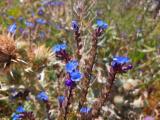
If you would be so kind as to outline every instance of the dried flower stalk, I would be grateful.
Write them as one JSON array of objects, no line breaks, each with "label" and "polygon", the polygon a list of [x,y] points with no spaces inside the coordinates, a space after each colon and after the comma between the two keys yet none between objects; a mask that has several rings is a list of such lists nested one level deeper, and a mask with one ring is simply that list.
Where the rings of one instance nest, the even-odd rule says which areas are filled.
[{"label": "dried flower stalk", "polygon": [[82,47],[82,39],[81,41],[79,26],[76,31],[75,29],[75,40],[77,44],[77,49],[76,54],[78,59],[80,60],[82,56],[82,51],[81,53]]},{"label": "dried flower stalk", "polygon": [[103,105],[104,105],[108,98],[112,89],[113,84],[114,84],[116,72],[114,71],[112,67],[110,67],[110,69],[108,73],[108,79],[109,85],[108,83],[102,88],[101,93],[97,101],[93,104],[92,113],[92,117],[94,118],[98,117],[98,116]]},{"label": "dried flower stalk", "polygon": [[97,46],[98,38],[101,34],[102,33],[101,29],[96,29],[93,33],[92,45],[89,53],[89,58],[85,61],[86,65],[85,63],[86,66],[84,70],[84,79],[82,81],[82,92],[79,104],[79,109],[83,106],[86,100],[86,97],[87,95],[90,82],[92,71],[93,66],[95,62],[97,51]]}]

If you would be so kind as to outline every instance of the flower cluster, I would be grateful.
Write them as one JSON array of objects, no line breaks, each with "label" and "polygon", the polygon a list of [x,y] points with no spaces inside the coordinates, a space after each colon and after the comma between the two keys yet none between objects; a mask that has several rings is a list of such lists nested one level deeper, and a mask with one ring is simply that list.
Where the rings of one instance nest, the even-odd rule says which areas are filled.
[{"label": "flower cluster", "polygon": [[64,43],[60,44],[56,44],[55,46],[52,47],[53,54],[54,52],[58,58],[65,59],[67,61],[70,59],[69,56],[66,51],[67,45]]},{"label": "flower cluster", "polygon": [[[72,99],[74,99],[74,90],[77,92],[75,89],[78,82],[82,80],[81,86],[81,90],[78,91],[82,96],[83,99],[79,98],[79,103],[77,111],[84,117],[86,115],[92,115],[92,117],[99,115],[100,111],[101,111],[102,107],[108,99],[108,97],[110,94],[115,81],[115,77],[117,73],[123,73],[131,69],[132,65],[130,64],[131,60],[128,57],[118,56],[113,57],[110,68],[114,71],[113,72],[112,74],[109,70],[108,79],[109,82],[102,87],[100,94],[97,98],[97,101],[93,103],[94,104],[90,107],[86,107],[87,100],[87,96],[91,81],[92,77],[90,77],[93,72],[93,68],[96,67],[95,60],[96,62],[95,58],[97,57],[98,41],[99,36],[108,28],[108,24],[104,21],[100,19],[99,18],[96,22],[96,29],[93,30],[92,38],[94,38],[90,41],[92,42],[90,48],[91,48],[89,52],[87,52],[89,57],[85,58],[84,62],[86,66],[80,66],[78,61],[82,60],[83,56],[79,56],[85,51],[79,51],[85,46],[81,43],[83,43],[83,39],[81,39],[81,32],[80,27],[77,20],[73,20],[71,24],[71,26],[74,32],[77,48],[76,55],[77,59],[70,56],[67,52],[67,47],[66,43],[63,43],[57,44],[51,48],[53,53],[55,53],[54,55],[60,59],[64,60],[63,63],[65,63],[65,71],[61,71],[65,73],[65,80],[64,85],[62,88],[64,91],[64,97],[63,95],[59,95],[57,99],[60,107],[60,111],[63,115],[64,119],[66,120],[69,114],[71,108],[70,105],[72,103]],[[37,31],[35,30],[40,30],[38,34],[40,38],[44,38],[45,36],[49,35],[42,31],[41,32],[41,28],[46,25],[46,26],[51,24],[51,21],[47,19],[41,18],[45,16],[45,8],[49,6],[51,9],[56,6],[60,6],[64,4],[64,2],[50,1],[44,1],[43,3],[44,7],[40,6],[37,11],[37,13],[39,17],[35,16],[35,12],[32,12],[32,19],[26,19],[23,17],[19,17],[18,21],[24,25],[25,27],[21,28],[17,28],[23,33],[24,30],[27,29],[26,31],[30,34],[29,39],[31,52],[37,44],[35,43],[37,42],[33,42],[33,46],[31,45],[33,32]],[[47,114],[48,120],[51,120],[50,109],[50,103],[49,98],[46,92],[42,91],[37,94],[36,99],[45,105],[46,107]],[[25,111],[24,106],[18,106],[15,113],[12,115],[13,120],[23,119],[24,116],[28,116],[33,113]],[[10,19],[16,23],[11,24],[8,28],[8,33],[14,34],[16,32],[18,23],[15,22],[15,19],[13,16],[10,16]],[[45,69],[52,68],[49,66],[41,64],[43,66],[41,67],[37,71],[45,70],[42,68],[45,67]],[[47,76],[46,78],[49,78],[46,73],[44,71],[43,76]],[[36,52],[36,49],[35,52],[35,56],[37,55],[36,53],[42,53],[40,52]],[[57,89],[57,92],[60,88],[61,89],[58,85]],[[34,72],[34,66],[31,66]],[[64,78],[60,76],[58,79]],[[80,73],[82,69],[83,73]],[[148,120],[149,117],[145,119]],[[35,67],[38,68],[38,65]],[[46,15],[48,14],[46,11]],[[58,84],[59,86],[60,81]],[[85,77],[85,79],[82,78]],[[46,53],[48,52],[43,52]],[[65,86],[65,91],[64,89]],[[62,93],[57,93],[60,94]]]},{"label": "flower cluster", "polygon": [[59,44],[55,45],[52,49],[53,52],[58,54],[59,53],[64,52],[65,51],[67,47],[66,44]]},{"label": "flower cluster", "polygon": [[25,110],[23,106],[18,106],[15,113],[13,113],[12,118],[12,120],[18,120],[22,118],[23,116],[23,114],[21,113],[25,112]]},{"label": "flower cluster", "polygon": [[100,19],[96,21],[97,27],[103,30],[107,29],[108,28],[108,24],[102,20],[100,20]]},{"label": "flower cluster", "polygon": [[65,82],[65,85],[69,87],[74,85],[76,81],[77,82],[81,80],[83,76],[79,71],[77,68],[78,66],[78,61],[76,60],[70,60],[66,65],[66,71],[69,75],[69,76]]},{"label": "flower cluster", "polygon": [[125,72],[131,69],[132,67],[132,65],[130,63],[130,59],[126,57],[121,56],[117,56],[115,57],[114,57],[112,62],[111,63],[112,68],[113,66],[114,71],[122,73],[123,72]]},{"label": "flower cluster", "polygon": [[68,77],[66,81],[65,80],[65,85],[68,86],[73,86],[75,83],[76,82],[80,81],[82,79],[82,75],[77,68],[78,68],[78,61],[76,60],[71,60],[66,58],[70,57],[68,55],[66,51],[67,46],[65,45],[67,44],[59,44],[55,45],[53,48],[52,46],[52,50],[55,54],[56,53],[57,56],[62,58],[62,57],[67,59],[66,61],[67,62],[65,68],[65,69],[69,76]]},{"label": "flower cluster", "polygon": [[37,99],[40,101],[48,101],[48,99],[49,99],[47,94],[45,93],[47,92],[41,91],[43,92],[39,92],[37,96]]}]

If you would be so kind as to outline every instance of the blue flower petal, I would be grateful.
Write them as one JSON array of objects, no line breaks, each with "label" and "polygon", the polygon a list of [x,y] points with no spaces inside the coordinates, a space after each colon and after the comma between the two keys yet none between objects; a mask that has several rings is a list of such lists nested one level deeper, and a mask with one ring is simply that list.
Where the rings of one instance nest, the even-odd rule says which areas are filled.
[{"label": "blue flower petal", "polygon": [[58,44],[56,45],[52,48],[53,53],[54,51],[55,53],[60,51],[61,49],[60,45]]},{"label": "blue flower petal", "polygon": [[65,43],[60,45],[61,50],[65,50],[67,47],[67,45]]},{"label": "blue flower petal", "polygon": [[82,78],[82,74],[77,70],[75,71],[70,73],[71,79],[73,81],[77,82],[81,80]]},{"label": "blue flower petal", "polygon": [[41,101],[48,101],[48,99],[49,99],[47,94],[45,93],[47,92],[41,92],[37,95],[37,99]]},{"label": "blue flower petal", "polygon": [[107,29],[108,28],[108,24],[102,20],[100,20],[100,19],[96,21],[97,26],[102,29]]},{"label": "blue flower petal", "polygon": [[37,18],[36,21],[37,23],[42,25],[45,24],[46,24],[46,20],[45,20],[41,18]]},{"label": "blue flower petal", "polygon": [[103,21],[101,20],[97,20],[96,23],[98,27],[104,26],[103,25]]},{"label": "blue flower petal", "polygon": [[127,57],[119,56],[115,57],[114,56],[113,61],[116,62],[118,64],[123,64],[131,62],[129,61],[131,60]]},{"label": "blue flower petal", "polygon": [[79,29],[78,22],[75,20],[73,20],[71,24],[73,30],[78,30]]},{"label": "blue flower petal", "polygon": [[67,63],[65,68],[68,73],[70,73],[74,71],[77,67],[78,65],[78,61],[76,60],[72,60]]},{"label": "blue flower petal", "polygon": [[107,29],[108,28],[108,24],[106,23],[103,24],[103,29]]},{"label": "blue flower petal", "polygon": [[16,23],[13,24],[8,27],[8,32],[13,33],[15,32],[17,28]]},{"label": "blue flower petal", "polygon": [[21,120],[22,115],[21,114],[17,114],[15,112],[12,116],[12,120]]},{"label": "blue flower petal", "polygon": [[44,10],[41,6],[38,10],[38,15],[40,15],[40,16],[44,14]]},{"label": "blue flower petal", "polygon": [[69,79],[65,81],[65,85],[69,87],[73,86],[74,82],[71,80]]},{"label": "blue flower petal", "polygon": [[122,65],[130,62],[130,59],[127,57],[120,56],[116,56],[115,58],[114,56],[112,63],[111,61],[111,66],[114,67],[117,65]]},{"label": "blue flower petal", "polygon": [[16,110],[17,113],[25,112],[25,110],[23,106],[18,106]]},{"label": "blue flower petal", "polygon": [[28,27],[34,27],[34,23],[27,21],[25,21],[25,25]]},{"label": "blue flower petal", "polygon": [[80,109],[80,113],[89,113],[91,110],[92,109],[87,107],[83,107]]},{"label": "blue flower petal", "polygon": [[61,104],[65,99],[65,97],[63,96],[58,96],[58,100]]},{"label": "blue flower petal", "polygon": [[68,47],[67,46],[64,42],[64,44],[56,44],[56,45],[52,47],[52,51],[56,53],[57,52],[61,52],[59,51],[64,50]]}]

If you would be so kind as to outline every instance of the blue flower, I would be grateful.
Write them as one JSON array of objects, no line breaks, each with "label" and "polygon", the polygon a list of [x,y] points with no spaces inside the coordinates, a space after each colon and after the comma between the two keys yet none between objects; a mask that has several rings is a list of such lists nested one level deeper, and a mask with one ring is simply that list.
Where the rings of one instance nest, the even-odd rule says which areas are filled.
[{"label": "blue flower", "polygon": [[110,64],[114,67],[116,65],[122,65],[130,62],[130,59],[128,57],[118,56],[116,57],[114,57],[112,63]]},{"label": "blue flower", "polygon": [[58,44],[53,47],[52,46],[52,51],[56,53],[62,51],[60,50],[64,50],[68,47],[67,46],[64,42],[64,44]]},{"label": "blue flower", "polygon": [[15,112],[12,116],[12,120],[20,120],[23,115],[21,113],[25,112],[25,110],[23,106],[18,106],[16,110],[16,114]]},{"label": "blue flower", "polygon": [[107,29],[108,28],[108,24],[102,20],[100,20],[100,19],[96,21],[97,26],[102,29]]},{"label": "blue flower", "polygon": [[38,12],[38,16],[39,14],[40,16],[44,14],[44,12],[43,8],[39,8]]},{"label": "blue flower", "polygon": [[25,21],[25,25],[28,27],[34,27],[34,23],[27,21]]},{"label": "blue flower", "polygon": [[111,61],[111,65],[115,72],[123,73],[128,71],[128,70],[132,69],[133,66],[131,65],[130,60],[128,57],[118,56],[116,57],[114,57],[112,63]]},{"label": "blue flower", "polygon": [[74,84],[75,83],[71,80],[69,79],[65,81],[65,85],[69,87],[73,86]]},{"label": "blue flower", "polygon": [[17,28],[16,23],[13,24],[8,27],[8,32],[10,33],[14,33],[15,32]]},{"label": "blue flower", "polygon": [[52,49],[52,51],[56,53],[56,52],[60,52],[61,50],[61,46],[62,45],[59,44],[55,45]]},{"label": "blue flower", "polygon": [[75,71],[74,71],[70,73],[71,79],[72,81],[77,82],[81,80],[82,78],[82,74],[77,70]]},{"label": "blue flower", "polygon": [[80,109],[80,113],[89,113],[91,110],[92,109],[87,107],[83,107]]},{"label": "blue flower", "polygon": [[25,110],[23,106],[18,106],[16,110],[17,113],[25,112]]},{"label": "blue flower", "polygon": [[24,18],[22,16],[17,19],[20,21],[22,21]]},{"label": "blue flower", "polygon": [[78,65],[78,61],[76,60],[72,60],[67,63],[65,68],[68,73],[70,73],[74,71],[74,69],[75,71]]},{"label": "blue flower", "polygon": [[42,40],[45,36],[45,32],[41,31],[39,34],[40,38],[42,38]]},{"label": "blue flower", "polygon": [[78,22],[75,20],[73,20],[71,24],[73,30],[75,30],[75,31],[79,29]]},{"label": "blue flower", "polygon": [[37,99],[41,101],[48,101],[48,99],[49,99],[47,94],[45,93],[47,92],[41,92],[37,95]]},{"label": "blue flower", "polygon": [[15,112],[12,116],[12,120],[21,120],[22,115],[21,114],[17,114]]},{"label": "blue flower", "polygon": [[46,24],[46,20],[39,18],[37,18],[36,21],[37,23],[42,25],[45,24]]},{"label": "blue flower", "polygon": [[60,46],[61,50],[65,50],[67,47],[67,45],[65,44],[61,44]]},{"label": "blue flower", "polygon": [[64,96],[58,96],[58,99],[59,103],[64,103],[62,102],[66,99],[65,98]]},{"label": "blue flower", "polygon": [[9,19],[14,19],[14,16],[9,16]]}]

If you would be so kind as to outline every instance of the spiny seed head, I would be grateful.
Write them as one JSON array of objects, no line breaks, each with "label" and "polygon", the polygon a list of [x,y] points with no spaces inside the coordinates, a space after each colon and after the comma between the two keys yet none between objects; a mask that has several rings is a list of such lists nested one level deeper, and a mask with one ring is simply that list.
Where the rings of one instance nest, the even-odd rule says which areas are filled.
[{"label": "spiny seed head", "polygon": [[0,35],[0,63],[9,63],[13,58],[13,60],[16,59],[16,45],[14,41],[11,37],[9,37],[6,35]]}]

